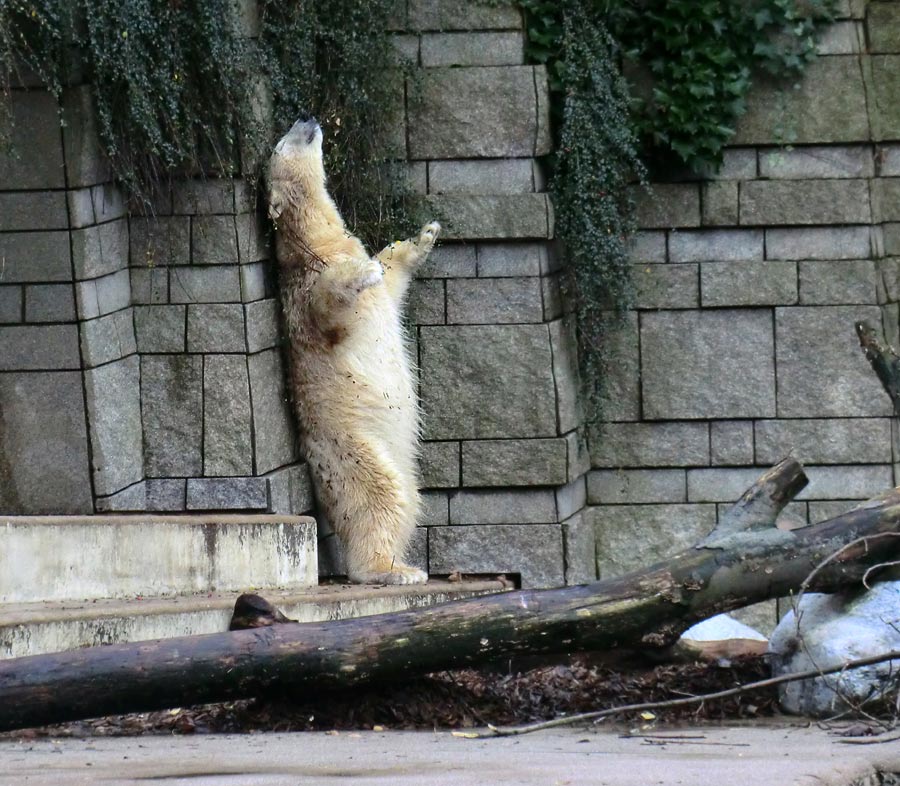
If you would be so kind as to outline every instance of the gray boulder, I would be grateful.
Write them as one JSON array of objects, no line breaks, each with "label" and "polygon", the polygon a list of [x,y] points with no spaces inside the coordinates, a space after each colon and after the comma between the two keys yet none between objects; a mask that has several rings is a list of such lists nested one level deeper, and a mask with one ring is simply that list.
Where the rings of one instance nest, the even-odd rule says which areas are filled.
[{"label": "gray boulder", "polygon": [[[770,638],[769,648],[774,676],[818,668],[822,669],[837,666],[846,661],[868,657],[900,649],[900,581],[879,583],[867,592],[848,592],[831,595],[807,594],[801,599],[799,635],[795,614],[792,610],[782,620]],[[780,687],[781,709],[793,714],[826,717],[851,710],[865,703],[877,701],[886,691],[897,690],[899,659],[832,675],[789,683]]]}]

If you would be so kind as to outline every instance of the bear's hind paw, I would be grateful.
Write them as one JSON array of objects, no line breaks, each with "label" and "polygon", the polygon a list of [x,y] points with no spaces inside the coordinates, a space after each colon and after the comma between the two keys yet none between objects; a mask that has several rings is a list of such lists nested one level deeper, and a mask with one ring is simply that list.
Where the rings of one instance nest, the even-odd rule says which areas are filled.
[{"label": "bear's hind paw", "polygon": [[428,580],[428,575],[420,569],[404,565],[395,565],[391,570],[382,572],[350,573],[349,580],[354,583],[367,584],[398,585],[408,585],[425,584]]}]

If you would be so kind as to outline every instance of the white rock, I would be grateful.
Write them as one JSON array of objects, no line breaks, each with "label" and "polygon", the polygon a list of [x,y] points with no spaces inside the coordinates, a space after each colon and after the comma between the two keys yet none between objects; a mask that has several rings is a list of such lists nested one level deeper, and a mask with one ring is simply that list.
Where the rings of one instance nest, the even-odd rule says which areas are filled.
[{"label": "white rock", "polygon": [[743,639],[759,641],[767,641],[766,637],[758,631],[738,621],[726,614],[721,614],[703,621],[693,626],[683,633],[681,637],[683,640],[696,641],[719,641],[735,639]]},{"label": "white rock", "polygon": [[[774,676],[817,668],[824,669],[849,661],[900,649],[900,581],[878,583],[868,592],[848,592],[831,595],[808,594],[801,599],[799,636],[795,613],[791,611],[782,620],[770,638],[769,648]],[[816,716],[830,716],[880,696],[883,691],[895,687],[900,661],[895,660],[829,676],[789,683],[780,688],[781,705],[786,712]]]}]

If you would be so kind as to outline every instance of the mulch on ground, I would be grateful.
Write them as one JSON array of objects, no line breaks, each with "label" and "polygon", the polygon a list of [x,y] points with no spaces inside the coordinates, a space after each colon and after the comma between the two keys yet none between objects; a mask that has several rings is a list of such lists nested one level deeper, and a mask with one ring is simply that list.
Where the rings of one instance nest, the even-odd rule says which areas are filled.
[{"label": "mulch on ground", "polygon": [[[156,712],[119,715],[4,734],[6,738],[113,736],[156,734],[237,733],[273,731],[404,729],[464,729],[492,724],[500,726],[521,724],[610,707],[710,693],[766,678],[771,673],[763,657],[749,656],[716,663],[702,662],[648,666],[626,670],[599,665],[586,657],[577,657],[563,665],[545,666],[515,673],[468,670],[447,671],[395,684],[309,694],[295,700],[267,697]],[[777,697],[775,687],[716,701],[652,712],[657,721],[668,723],[749,719],[777,714]],[[615,720],[647,722],[648,718],[625,714]]]}]

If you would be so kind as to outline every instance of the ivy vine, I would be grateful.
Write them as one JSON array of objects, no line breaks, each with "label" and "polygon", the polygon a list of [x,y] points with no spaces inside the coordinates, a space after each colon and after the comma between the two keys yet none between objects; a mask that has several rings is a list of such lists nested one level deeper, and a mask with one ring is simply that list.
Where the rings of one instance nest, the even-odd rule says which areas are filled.
[{"label": "ivy vine", "polygon": [[[115,174],[134,199],[150,204],[153,193],[176,177],[202,175],[258,177],[273,142],[301,111],[316,114],[326,127],[327,168],[337,174],[331,185],[350,225],[369,242],[395,236],[410,211],[401,166],[389,144],[391,109],[402,105],[405,72],[393,53],[388,24],[394,0],[296,0],[290,3],[261,0],[258,29],[249,29],[240,2],[229,0],[8,0],[0,3],[0,92],[6,93],[27,75],[35,76],[59,99],[66,85],[83,81],[90,84],[99,136]],[[0,101],[0,136],[11,121],[8,102]],[[274,123],[267,109],[273,104]]]}]

